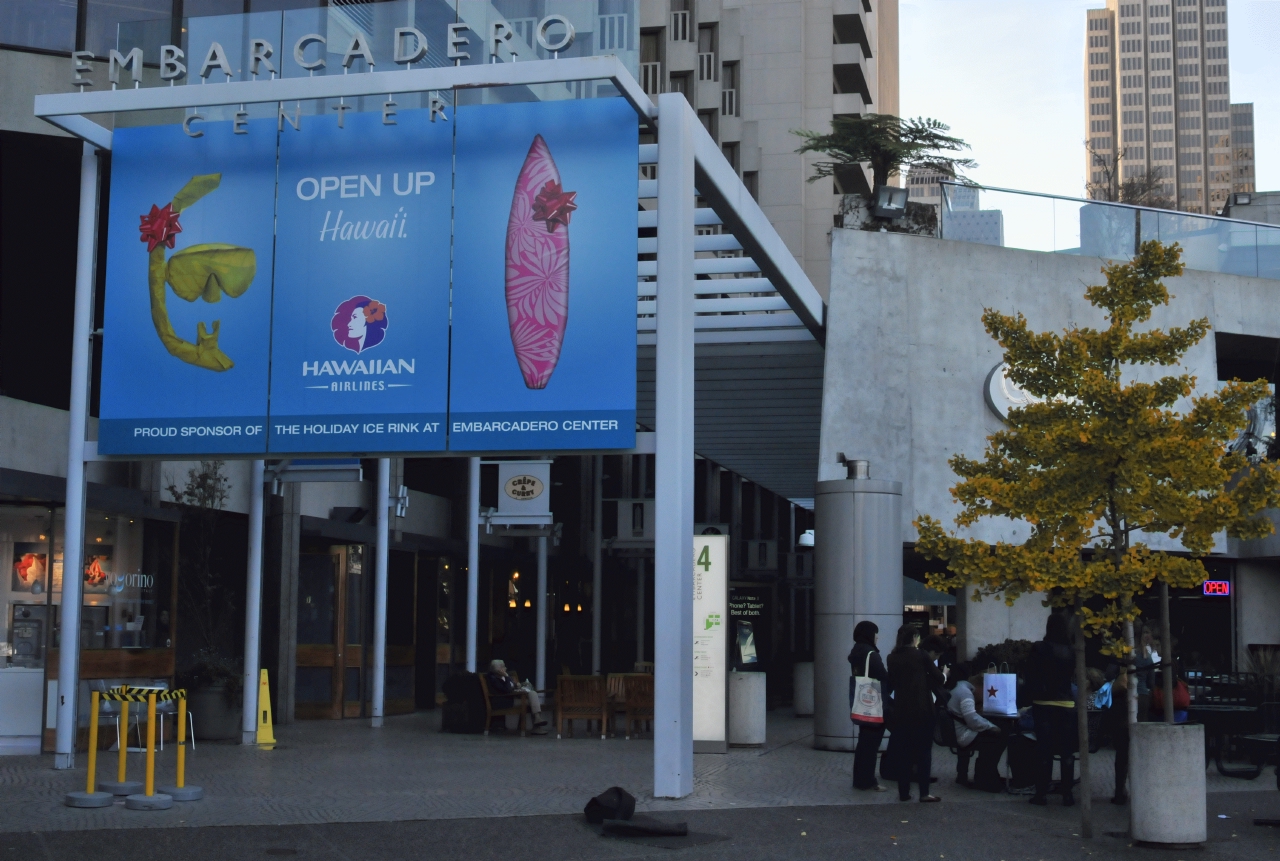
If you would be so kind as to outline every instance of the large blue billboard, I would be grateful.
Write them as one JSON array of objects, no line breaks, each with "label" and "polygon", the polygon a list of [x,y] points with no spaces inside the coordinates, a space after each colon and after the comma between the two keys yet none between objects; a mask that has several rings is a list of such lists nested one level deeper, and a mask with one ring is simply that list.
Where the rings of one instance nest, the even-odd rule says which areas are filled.
[{"label": "large blue billboard", "polygon": [[264,452],[269,367],[276,149],[274,121],[249,121],[246,134],[234,134],[231,123],[203,123],[200,137],[189,137],[180,125],[116,129],[114,135],[102,368],[99,451],[116,454],[224,454]]},{"label": "large blue billboard", "polygon": [[460,107],[456,110],[352,111],[264,120],[117,129],[113,145],[99,451],[107,454],[200,456],[613,449],[634,447],[637,119],[621,97]]},{"label": "large blue billboard", "polygon": [[636,251],[637,220],[638,128],[634,111],[622,98],[459,107],[457,114],[457,138],[454,271],[449,448],[456,451],[633,448],[635,435]]},{"label": "large blue billboard", "polygon": [[380,112],[303,119],[301,131],[285,126],[281,132],[269,436],[270,452],[443,451],[448,394],[451,171],[453,129],[448,121],[431,122],[428,110],[412,110],[385,119]]}]

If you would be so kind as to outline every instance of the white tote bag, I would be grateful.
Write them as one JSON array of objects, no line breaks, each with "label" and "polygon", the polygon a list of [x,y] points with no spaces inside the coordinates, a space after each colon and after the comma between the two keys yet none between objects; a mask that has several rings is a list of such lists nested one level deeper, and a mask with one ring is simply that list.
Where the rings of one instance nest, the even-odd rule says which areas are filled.
[{"label": "white tote bag", "polygon": [[884,724],[884,715],[881,682],[869,676],[869,662],[872,652],[868,651],[864,668],[864,674],[854,678],[851,700],[851,720],[860,724],[879,726]]},{"label": "white tote bag", "polygon": [[1018,713],[1016,698],[1016,675],[1007,671],[1007,665],[1003,665],[1005,672],[998,671],[995,664],[990,664],[984,677],[982,696],[982,712],[987,715],[1009,717],[1016,717]]}]

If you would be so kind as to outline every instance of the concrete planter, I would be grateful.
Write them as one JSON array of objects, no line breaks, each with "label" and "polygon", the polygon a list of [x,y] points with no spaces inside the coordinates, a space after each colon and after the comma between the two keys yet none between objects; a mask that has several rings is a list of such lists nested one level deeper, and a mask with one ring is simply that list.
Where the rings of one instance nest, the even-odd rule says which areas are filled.
[{"label": "concrete planter", "polygon": [[1207,839],[1206,766],[1204,752],[1204,727],[1197,724],[1140,723],[1130,727],[1131,756],[1129,777],[1131,790],[1131,839],[1145,843],[1172,846],[1202,845]]},{"label": "concrete planter", "polygon": [[762,672],[740,672],[734,671],[729,673],[729,744],[733,746],[763,746],[766,741],[766,674]]},{"label": "concrete planter", "polygon": [[188,691],[188,707],[191,712],[197,741],[239,739],[241,735],[241,704],[238,697],[233,700],[227,694],[226,686],[220,684],[195,689]]},{"label": "concrete planter", "polygon": [[794,712],[797,717],[812,716],[814,712],[814,662],[798,662],[793,665],[793,704]]}]

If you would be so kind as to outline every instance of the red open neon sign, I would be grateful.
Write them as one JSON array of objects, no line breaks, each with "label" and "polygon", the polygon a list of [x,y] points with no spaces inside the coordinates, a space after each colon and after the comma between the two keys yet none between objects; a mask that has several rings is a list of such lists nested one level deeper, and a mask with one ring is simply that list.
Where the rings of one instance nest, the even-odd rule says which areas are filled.
[{"label": "red open neon sign", "polygon": [[1203,594],[1206,596],[1229,596],[1231,592],[1231,586],[1230,581],[1224,580],[1208,580],[1203,582]]}]

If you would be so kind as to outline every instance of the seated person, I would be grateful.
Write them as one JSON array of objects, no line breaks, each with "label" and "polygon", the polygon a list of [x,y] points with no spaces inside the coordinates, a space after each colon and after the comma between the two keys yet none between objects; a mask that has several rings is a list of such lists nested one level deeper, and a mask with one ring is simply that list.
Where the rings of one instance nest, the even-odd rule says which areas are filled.
[{"label": "seated person", "polygon": [[490,662],[489,669],[486,673],[486,682],[495,707],[500,708],[508,708],[514,705],[517,695],[526,698],[529,710],[533,716],[534,726],[533,733],[538,736],[547,734],[547,721],[539,720],[541,708],[539,695],[527,681],[521,684],[514,673],[509,673],[504,661],[495,659]]},{"label": "seated person", "polygon": [[[982,687],[983,678],[980,673],[969,678],[970,667],[962,662],[953,668],[953,677],[957,680],[946,708],[954,720],[959,748],[957,762],[957,783],[989,792],[1001,792],[1005,787],[998,770],[998,763],[1005,749],[1006,741],[1003,731],[977,712],[975,700],[974,686]],[[968,767],[971,754],[976,751],[978,755],[972,784],[968,777]]]}]

